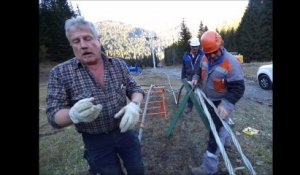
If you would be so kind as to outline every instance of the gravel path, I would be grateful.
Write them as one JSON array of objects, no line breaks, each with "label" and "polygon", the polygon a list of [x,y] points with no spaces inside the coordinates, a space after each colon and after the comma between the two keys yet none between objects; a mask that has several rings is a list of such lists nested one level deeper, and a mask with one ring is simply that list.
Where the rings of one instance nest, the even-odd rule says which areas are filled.
[{"label": "gravel path", "polygon": [[273,102],[272,100],[273,92],[272,90],[264,90],[261,88],[260,87],[257,81],[258,80],[253,80],[249,78],[246,77],[245,80],[245,85],[246,83],[244,97],[257,102],[266,104],[270,106],[272,106]]}]

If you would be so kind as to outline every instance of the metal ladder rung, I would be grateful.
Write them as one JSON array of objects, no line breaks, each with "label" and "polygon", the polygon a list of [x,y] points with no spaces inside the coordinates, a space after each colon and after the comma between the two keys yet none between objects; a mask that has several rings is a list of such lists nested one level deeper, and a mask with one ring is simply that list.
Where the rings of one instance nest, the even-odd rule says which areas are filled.
[{"label": "metal ladder rung", "polygon": [[[152,102],[148,102],[148,104],[159,103],[161,103],[161,101],[150,101]],[[144,104],[144,102],[141,103]]]}]

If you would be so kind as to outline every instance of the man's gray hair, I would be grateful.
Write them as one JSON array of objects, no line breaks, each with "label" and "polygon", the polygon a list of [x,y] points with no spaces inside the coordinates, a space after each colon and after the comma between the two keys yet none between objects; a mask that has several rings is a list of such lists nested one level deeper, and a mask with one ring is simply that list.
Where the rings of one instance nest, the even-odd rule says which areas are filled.
[{"label": "man's gray hair", "polygon": [[69,19],[68,18],[65,22],[65,32],[66,36],[70,43],[69,33],[71,29],[71,28],[75,28],[88,27],[92,33],[92,35],[97,39],[99,39],[98,35],[99,36],[93,23],[84,19],[84,17],[80,16],[76,16],[78,17],[73,17]]}]

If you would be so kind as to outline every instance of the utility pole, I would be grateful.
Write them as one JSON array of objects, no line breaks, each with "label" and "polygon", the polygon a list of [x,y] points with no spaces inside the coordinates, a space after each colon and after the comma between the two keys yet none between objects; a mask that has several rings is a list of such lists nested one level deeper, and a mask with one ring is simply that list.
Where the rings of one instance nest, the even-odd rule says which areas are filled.
[{"label": "utility pole", "polygon": [[156,66],[156,65],[154,53],[154,40],[158,39],[156,38],[158,37],[154,35],[150,35],[150,33],[146,38],[147,41],[150,41],[151,52],[153,61],[153,67],[155,70]]}]

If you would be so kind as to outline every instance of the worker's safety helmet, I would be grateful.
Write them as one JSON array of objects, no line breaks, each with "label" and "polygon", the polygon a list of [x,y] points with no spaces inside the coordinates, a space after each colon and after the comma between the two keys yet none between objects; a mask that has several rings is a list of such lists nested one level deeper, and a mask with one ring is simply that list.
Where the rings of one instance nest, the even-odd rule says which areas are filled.
[{"label": "worker's safety helmet", "polygon": [[222,38],[219,33],[212,31],[206,31],[201,37],[201,45],[203,49],[204,53],[211,53],[216,51],[221,47],[222,43]]},{"label": "worker's safety helmet", "polygon": [[199,39],[197,38],[191,38],[189,41],[190,46],[199,46],[200,44]]}]

